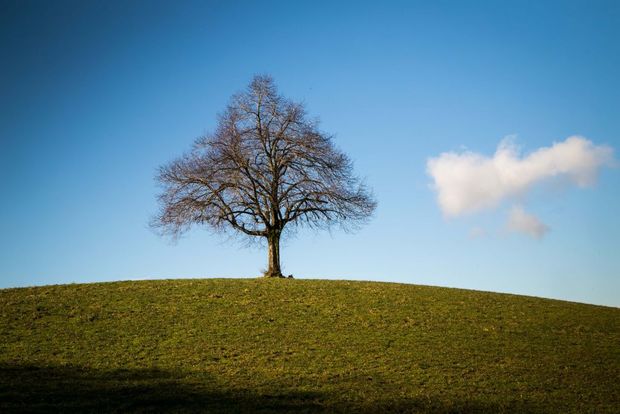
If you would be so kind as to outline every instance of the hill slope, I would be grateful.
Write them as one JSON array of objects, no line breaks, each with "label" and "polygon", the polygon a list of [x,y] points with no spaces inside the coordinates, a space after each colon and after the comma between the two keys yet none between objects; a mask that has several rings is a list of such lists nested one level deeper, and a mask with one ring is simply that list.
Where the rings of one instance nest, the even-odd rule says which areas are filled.
[{"label": "hill slope", "polygon": [[616,412],[620,406],[620,309],[509,295],[410,285],[364,282],[300,280],[214,279],[125,282],[0,290],[0,411],[111,411],[320,412]]}]

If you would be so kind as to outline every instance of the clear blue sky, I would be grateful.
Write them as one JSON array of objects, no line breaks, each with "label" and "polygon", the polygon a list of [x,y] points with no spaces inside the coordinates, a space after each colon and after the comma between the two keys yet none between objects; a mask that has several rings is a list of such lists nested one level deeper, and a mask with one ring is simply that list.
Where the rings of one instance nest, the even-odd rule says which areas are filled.
[{"label": "clear blue sky", "polygon": [[[175,244],[156,236],[147,225],[156,208],[155,168],[188,150],[194,139],[212,128],[231,95],[244,87],[255,73],[271,73],[285,96],[306,102],[310,114],[320,117],[323,130],[335,134],[337,144],[355,160],[356,169],[374,189],[379,205],[374,220],[357,234],[303,232],[283,245],[284,272],[307,278],[369,279],[490,290],[620,306],[620,169],[603,167],[595,187],[539,189],[528,196],[526,207],[552,228],[541,240],[502,230],[508,204],[464,217],[444,218],[425,169],[428,158],[464,148],[491,157],[502,137],[515,134],[525,154],[576,134],[620,152],[620,1],[471,1],[337,2],[43,1],[0,1],[0,171],[2,178],[0,213],[0,287],[144,278],[256,276],[265,266],[266,252],[196,229]],[[483,237],[472,237],[473,228],[485,228]]]}]

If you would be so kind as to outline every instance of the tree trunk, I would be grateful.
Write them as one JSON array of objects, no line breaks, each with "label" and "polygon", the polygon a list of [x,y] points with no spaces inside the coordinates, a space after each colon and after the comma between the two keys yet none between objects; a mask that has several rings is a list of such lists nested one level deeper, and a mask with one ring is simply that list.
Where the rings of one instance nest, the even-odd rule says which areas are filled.
[{"label": "tree trunk", "polygon": [[268,237],[268,269],[265,274],[265,277],[283,277],[281,272],[280,261],[280,231],[272,232]]}]

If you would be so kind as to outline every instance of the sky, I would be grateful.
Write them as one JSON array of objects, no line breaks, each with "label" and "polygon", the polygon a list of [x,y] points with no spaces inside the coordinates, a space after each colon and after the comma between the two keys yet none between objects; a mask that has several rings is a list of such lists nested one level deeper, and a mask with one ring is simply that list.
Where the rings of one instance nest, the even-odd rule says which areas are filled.
[{"label": "sky", "polygon": [[334,135],[335,143],[354,160],[357,173],[372,187],[379,204],[372,221],[357,233],[302,231],[282,244],[283,271],[298,278],[351,279],[399,282],[521,294],[620,307],[620,155],[620,1],[410,1],[396,2],[64,1],[0,0],[0,288],[36,285],[138,279],[258,276],[266,266],[266,250],[196,227],[175,243],[156,234],[147,225],[157,210],[156,169],[188,151],[196,138],[212,130],[232,95],[245,87],[255,74],[271,74],[284,97],[304,102],[310,115],[320,119],[322,130]]}]

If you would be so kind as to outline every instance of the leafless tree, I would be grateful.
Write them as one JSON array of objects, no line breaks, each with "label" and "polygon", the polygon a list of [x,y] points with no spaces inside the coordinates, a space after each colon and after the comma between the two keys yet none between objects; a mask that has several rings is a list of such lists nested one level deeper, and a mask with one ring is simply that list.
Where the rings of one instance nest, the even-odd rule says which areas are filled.
[{"label": "leafless tree", "polygon": [[161,167],[157,178],[164,191],[159,195],[160,211],[152,222],[162,233],[177,236],[194,224],[205,224],[215,230],[234,230],[248,236],[266,239],[268,247],[268,267],[265,277],[281,277],[280,256],[280,240],[284,231],[299,226],[327,228],[337,224],[345,229],[355,229],[369,218],[377,205],[369,190],[354,173],[351,160],[335,147],[330,136],[319,131],[317,122],[308,119],[303,104],[293,102],[279,95],[271,76],[256,76],[245,91],[234,96],[225,111],[219,115],[215,132],[197,140],[190,152],[167,165]]}]

